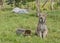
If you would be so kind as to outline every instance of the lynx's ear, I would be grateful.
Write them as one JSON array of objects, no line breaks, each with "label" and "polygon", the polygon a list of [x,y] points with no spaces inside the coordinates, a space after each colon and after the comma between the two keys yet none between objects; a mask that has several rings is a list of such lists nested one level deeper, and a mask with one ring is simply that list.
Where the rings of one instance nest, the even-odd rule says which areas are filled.
[{"label": "lynx's ear", "polygon": [[47,11],[46,13],[45,13],[47,17],[48,15]]},{"label": "lynx's ear", "polygon": [[48,16],[47,12],[45,15]]},{"label": "lynx's ear", "polygon": [[40,13],[37,13],[37,16],[40,17],[41,16]]}]

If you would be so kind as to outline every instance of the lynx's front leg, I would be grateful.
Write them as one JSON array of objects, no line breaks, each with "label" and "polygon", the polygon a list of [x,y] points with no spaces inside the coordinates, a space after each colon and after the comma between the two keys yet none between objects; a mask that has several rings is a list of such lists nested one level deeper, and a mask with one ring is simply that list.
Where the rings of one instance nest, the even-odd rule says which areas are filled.
[{"label": "lynx's front leg", "polygon": [[45,38],[47,36],[48,30],[47,30],[43,32],[43,38]]}]

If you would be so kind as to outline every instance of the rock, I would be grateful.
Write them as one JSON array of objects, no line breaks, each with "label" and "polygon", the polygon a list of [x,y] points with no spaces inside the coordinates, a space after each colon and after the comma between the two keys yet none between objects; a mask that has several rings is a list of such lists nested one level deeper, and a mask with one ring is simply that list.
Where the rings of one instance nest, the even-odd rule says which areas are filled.
[{"label": "rock", "polygon": [[17,29],[16,32],[17,35],[21,35],[22,33],[22,35],[27,36],[31,35],[31,30],[24,29],[20,28],[22,29]]},{"label": "rock", "polygon": [[20,13],[26,14],[25,13],[27,14],[28,13],[27,9],[21,9],[17,7],[13,9],[12,12],[17,13],[21,14]]}]

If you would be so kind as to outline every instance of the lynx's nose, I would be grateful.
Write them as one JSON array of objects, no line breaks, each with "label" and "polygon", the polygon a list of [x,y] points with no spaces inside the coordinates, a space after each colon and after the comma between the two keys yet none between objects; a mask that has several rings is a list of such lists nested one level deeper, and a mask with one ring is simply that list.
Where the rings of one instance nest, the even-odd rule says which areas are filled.
[{"label": "lynx's nose", "polygon": [[44,21],[43,20],[42,16],[41,18],[40,16],[40,22]]},{"label": "lynx's nose", "polygon": [[42,19],[42,17],[39,18]]}]

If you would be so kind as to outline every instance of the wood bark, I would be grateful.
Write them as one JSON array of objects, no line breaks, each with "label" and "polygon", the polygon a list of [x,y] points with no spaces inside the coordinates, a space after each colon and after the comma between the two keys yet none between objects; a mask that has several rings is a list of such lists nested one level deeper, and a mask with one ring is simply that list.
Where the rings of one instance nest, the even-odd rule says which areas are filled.
[{"label": "wood bark", "polygon": [[40,0],[36,0],[36,6],[37,16],[39,16],[40,12]]}]

